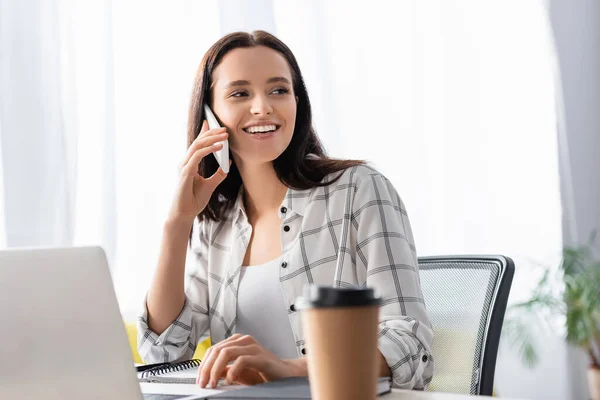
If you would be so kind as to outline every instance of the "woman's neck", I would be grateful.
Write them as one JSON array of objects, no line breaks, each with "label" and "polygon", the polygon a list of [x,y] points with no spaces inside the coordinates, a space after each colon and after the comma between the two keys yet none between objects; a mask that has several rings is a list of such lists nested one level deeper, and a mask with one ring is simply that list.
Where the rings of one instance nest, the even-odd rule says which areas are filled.
[{"label": "woman's neck", "polygon": [[245,195],[244,204],[248,218],[251,223],[266,215],[276,213],[284,198],[288,188],[279,180],[273,167],[272,163],[256,164],[242,164],[237,166],[243,182]]}]

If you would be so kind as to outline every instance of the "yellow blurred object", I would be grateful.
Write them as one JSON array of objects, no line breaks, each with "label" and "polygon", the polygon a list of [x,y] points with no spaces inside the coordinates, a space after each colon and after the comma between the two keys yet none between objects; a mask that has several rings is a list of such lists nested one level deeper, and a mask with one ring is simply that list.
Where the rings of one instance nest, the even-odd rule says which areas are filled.
[{"label": "yellow blurred object", "polygon": [[[128,337],[129,342],[131,349],[134,362],[140,364],[144,363],[137,351],[137,328],[135,323],[131,322],[125,322],[125,325]],[[206,350],[211,346],[210,337],[197,345],[196,350],[193,356],[194,359],[203,359]]]},{"label": "yellow blurred object", "polygon": [[471,332],[461,330],[437,328],[434,332],[434,337],[432,353],[437,355],[434,374],[434,378],[427,389],[434,392],[442,391],[447,392],[468,394],[470,391],[473,377],[472,376],[471,367],[473,363],[473,355],[476,351],[477,341],[476,335]]}]

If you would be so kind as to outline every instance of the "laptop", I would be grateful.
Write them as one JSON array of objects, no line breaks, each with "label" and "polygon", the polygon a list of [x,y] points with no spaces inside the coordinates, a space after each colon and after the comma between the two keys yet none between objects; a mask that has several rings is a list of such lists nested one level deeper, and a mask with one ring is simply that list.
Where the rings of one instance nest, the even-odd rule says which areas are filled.
[{"label": "laptop", "polygon": [[0,250],[0,398],[13,400],[30,399],[56,400],[87,399],[142,400],[142,396],[121,314],[117,302],[105,254],[101,247],[72,247],[64,248]]}]

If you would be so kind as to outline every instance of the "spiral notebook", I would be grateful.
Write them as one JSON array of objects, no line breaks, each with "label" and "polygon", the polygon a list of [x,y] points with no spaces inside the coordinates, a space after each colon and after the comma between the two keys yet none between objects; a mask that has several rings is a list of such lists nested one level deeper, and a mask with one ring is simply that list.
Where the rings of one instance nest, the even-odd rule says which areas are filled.
[{"label": "spiral notebook", "polygon": [[138,373],[138,382],[144,382],[169,383],[195,384],[201,360],[197,359],[190,360],[172,363],[162,364]]}]

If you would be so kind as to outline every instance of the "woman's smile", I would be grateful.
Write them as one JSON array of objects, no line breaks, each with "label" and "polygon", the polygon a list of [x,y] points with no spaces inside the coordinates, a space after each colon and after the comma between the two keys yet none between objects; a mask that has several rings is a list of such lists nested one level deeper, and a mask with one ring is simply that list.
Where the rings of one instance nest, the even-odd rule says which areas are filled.
[{"label": "woman's smile", "polygon": [[242,129],[246,134],[254,139],[259,140],[264,140],[269,139],[273,137],[280,132],[281,124],[269,123],[264,124],[252,124]]}]

